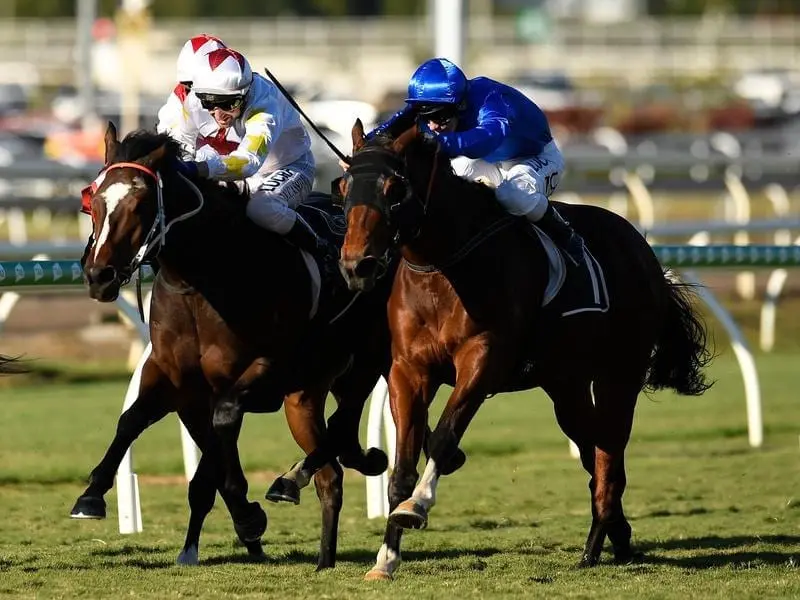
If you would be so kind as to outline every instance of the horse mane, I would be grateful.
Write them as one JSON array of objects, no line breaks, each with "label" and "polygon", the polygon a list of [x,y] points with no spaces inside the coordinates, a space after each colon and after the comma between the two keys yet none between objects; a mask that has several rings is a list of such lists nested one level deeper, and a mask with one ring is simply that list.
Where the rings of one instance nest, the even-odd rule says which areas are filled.
[{"label": "horse mane", "polygon": [[[130,132],[118,144],[115,157],[115,162],[131,162],[144,157],[162,146],[166,148],[165,157],[158,169],[166,178],[170,178],[176,171],[173,162],[180,159],[181,151],[180,144],[167,133],[158,133],[151,130],[141,129]],[[214,214],[214,218],[227,218],[244,217],[244,211],[246,192],[231,184],[220,185],[220,182],[204,178],[198,178],[192,181],[203,194],[206,199],[212,201],[208,207]]]},{"label": "horse mane", "polygon": [[115,162],[131,162],[144,157],[162,146],[166,146],[166,155],[171,158],[178,158],[180,153],[180,147],[177,141],[167,134],[143,129],[130,132],[119,143],[116,150]]},{"label": "horse mane", "polygon": [[[407,168],[416,169],[424,169],[429,174],[428,165],[432,165],[435,158],[436,162],[436,175],[440,180],[440,184],[445,182],[454,197],[469,197],[470,201],[463,203],[463,209],[469,208],[477,214],[487,217],[498,217],[505,216],[506,212],[496,199],[495,190],[483,183],[466,179],[458,176],[453,169],[450,159],[444,152],[437,152],[437,143],[432,139],[428,139],[422,136],[416,136],[405,149],[404,156]],[[379,134],[368,139],[366,145],[376,147],[389,147],[395,139],[387,134]],[[418,190],[423,194],[427,190]]]}]

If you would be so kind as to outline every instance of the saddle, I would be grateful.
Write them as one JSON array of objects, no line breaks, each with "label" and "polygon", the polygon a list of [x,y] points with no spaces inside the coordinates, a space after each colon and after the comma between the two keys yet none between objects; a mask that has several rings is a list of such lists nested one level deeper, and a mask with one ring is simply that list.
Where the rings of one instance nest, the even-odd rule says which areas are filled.
[{"label": "saddle", "polygon": [[342,208],[333,204],[330,194],[315,191],[311,193],[305,201],[296,208],[296,212],[301,215],[317,234],[332,244],[339,250],[342,246],[346,232],[347,224]]},{"label": "saddle", "polygon": [[314,191],[295,210],[311,227],[318,236],[324,239],[337,250],[337,255],[317,260],[322,280],[318,308],[315,320],[328,324],[345,313],[358,295],[349,290],[338,266],[338,254],[343,244],[347,226],[346,219],[342,208],[332,203],[330,194]]},{"label": "saddle", "polygon": [[538,387],[541,376],[537,364],[537,353],[540,349],[541,339],[557,334],[556,330],[561,320],[573,318],[577,315],[604,313],[609,310],[610,302],[605,275],[602,266],[591,252],[588,246],[584,246],[584,260],[579,268],[567,268],[561,249],[539,228],[526,223],[527,231],[536,237],[541,243],[547,257],[549,266],[548,283],[543,298],[541,315],[534,328],[538,335],[531,335],[531,345],[524,351],[503,391],[517,391]]}]

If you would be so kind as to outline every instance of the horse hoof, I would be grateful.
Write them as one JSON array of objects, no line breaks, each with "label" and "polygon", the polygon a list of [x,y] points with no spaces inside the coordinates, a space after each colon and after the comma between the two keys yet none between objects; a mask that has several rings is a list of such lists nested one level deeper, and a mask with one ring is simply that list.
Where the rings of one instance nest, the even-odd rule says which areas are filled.
[{"label": "horse hoof", "polygon": [[300,504],[300,489],[295,481],[280,476],[275,480],[266,493],[265,498],[270,501],[275,502],[290,502],[296,505]]},{"label": "horse hoof", "polygon": [[596,566],[599,562],[599,556],[595,557],[589,554],[583,554],[581,559],[577,566],[579,569],[586,568],[590,568]]},{"label": "horse hoof", "polygon": [[74,519],[106,519],[106,505],[105,501],[102,497],[86,496],[79,497],[71,511],[70,517]]},{"label": "horse hoof", "polygon": [[178,556],[176,560],[176,564],[182,566],[195,566],[199,565],[198,547],[194,546],[190,546],[189,548],[185,548]]},{"label": "horse hoof", "polygon": [[441,466],[441,475],[450,475],[462,467],[465,463],[467,458],[465,453],[458,447],[453,456]]},{"label": "horse hoof", "polygon": [[267,515],[258,503],[254,502],[249,504],[249,510],[250,514],[244,519],[234,523],[234,528],[240,540],[249,548],[248,544],[255,542],[259,542],[264,533],[266,532],[268,523]]},{"label": "horse hoof", "polygon": [[427,525],[427,513],[424,508],[413,500],[409,499],[399,504],[391,513],[388,518],[390,524],[403,529],[424,529]]},{"label": "horse hoof", "polygon": [[365,575],[364,580],[367,581],[393,581],[393,576],[389,572],[382,570],[373,568]]},{"label": "horse hoof", "polygon": [[364,459],[364,469],[360,472],[366,476],[375,476],[380,475],[388,469],[388,458],[386,453],[378,448],[371,447],[366,451]]},{"label": "horse hoof", "polygon": [[263,550],[262,540],[261,539],[249,541],[238,540],[242,545],[246,547],[248,553],[248,557],[254,561],[261,562],[266,561],[267,557]]},{"label": "horse hoof", "polygon": [[614,549],[615,556],[614,560],[615,564],[624,565],[640,562],[644,559],[644,552],[636,551],[630,548],[623,550]]}]

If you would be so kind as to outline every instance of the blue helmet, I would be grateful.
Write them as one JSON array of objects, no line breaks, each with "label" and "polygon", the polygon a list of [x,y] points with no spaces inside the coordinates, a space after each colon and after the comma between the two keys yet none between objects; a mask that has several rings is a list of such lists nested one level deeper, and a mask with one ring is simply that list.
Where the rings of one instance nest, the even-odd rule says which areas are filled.
[{"label": "blue helmet", "polygon": [[413,104],[432,105],[441,104],[456,105],[462,102],[465,96],[468,85],[467,78],[458,66],[445,58],[436,58],[424,62],[414,73],[409,81],[407,103]]}]

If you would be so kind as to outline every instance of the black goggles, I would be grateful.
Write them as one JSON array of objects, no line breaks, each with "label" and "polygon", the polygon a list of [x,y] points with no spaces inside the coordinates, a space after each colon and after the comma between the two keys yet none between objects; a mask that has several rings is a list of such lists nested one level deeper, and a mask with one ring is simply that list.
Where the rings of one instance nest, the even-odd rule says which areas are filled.
[{"label": "black goggles", "polygon": [[440,105],[422,105],[418,108],[417,113],[426,120],[434,122],[438,124],[444,124],[448,122],[457,115],[458,109],[456,105],[448,104],[444,105],[438,104]]},{"label": "black goggles", "polygon": [[207,94],[197,93],[197,97],[200,102],[202,107],[207,110],[211,110],[218,108],[224,111],[232,111],[242,106],[244,99],[242,96],[222,96],[214,94]]}]

